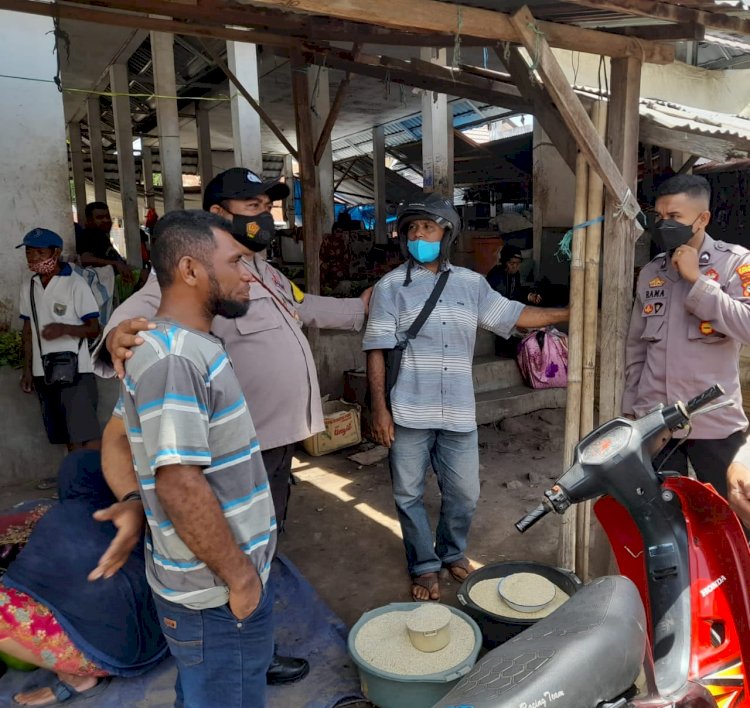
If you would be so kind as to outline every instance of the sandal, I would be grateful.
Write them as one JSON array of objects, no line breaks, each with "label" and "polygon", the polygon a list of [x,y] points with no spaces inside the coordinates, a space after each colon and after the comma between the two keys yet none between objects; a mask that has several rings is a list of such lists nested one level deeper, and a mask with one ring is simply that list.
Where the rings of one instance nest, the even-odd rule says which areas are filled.
[{"label": "sandal", "polygon": [[[432,572],[417,576],[412,576],[412,586],[411,591],[412,599],[417,602],[436,601],[440,600],[439,581],[439,577],[436,572]],[[417,588],[423,588],[427,590],[429,595],[427,598],[418,598],[416,592]]]},{"label": "sandal", "polygon": [[463,583],[466,579],[473,571],[474,569],[466,558],[462,558],[458,560],[445,565],[452,578],[458,582]]},{"label": "sandal", "polygon": [[[51,706],[66,702],[72,699],[92,697],[102,692],[109,685],[110,677],[101,677],[94,686],[89,689],[83,691],[79,691],[69,684],[56,677],[54,682],[48,687],[55,697],[46,703],[36,704],[33,708],[38,708],[41,706]],[[17,693],[12,699],[14,704],[27,706],[30,704],[20,703],[16,700]]]}]

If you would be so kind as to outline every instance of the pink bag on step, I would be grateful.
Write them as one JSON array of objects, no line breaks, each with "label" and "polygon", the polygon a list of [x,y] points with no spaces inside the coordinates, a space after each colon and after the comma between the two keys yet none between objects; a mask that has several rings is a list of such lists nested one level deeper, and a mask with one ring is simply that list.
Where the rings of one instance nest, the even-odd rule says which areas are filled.
[{"label": "pink bag on step", "polygon": [[549,327],[529,334],[519,343],[517,360],[522,375],[527,384],[534,389],[555,388],[565,388],[567,384],[568,360],[568,343],[567,336],[553,327]]}]

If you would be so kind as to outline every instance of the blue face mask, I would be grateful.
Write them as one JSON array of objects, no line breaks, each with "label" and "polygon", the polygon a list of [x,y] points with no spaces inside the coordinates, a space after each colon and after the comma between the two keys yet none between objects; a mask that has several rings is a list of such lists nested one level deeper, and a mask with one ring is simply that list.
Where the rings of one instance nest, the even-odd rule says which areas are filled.
[{"label": "blue face mask", "polygon": [[439,257],[440,253],[441,242],[431,242],[420,239],[407,241],[407,247],[409,252],[414,259],[421,263],[430,263],[434,261]]}]

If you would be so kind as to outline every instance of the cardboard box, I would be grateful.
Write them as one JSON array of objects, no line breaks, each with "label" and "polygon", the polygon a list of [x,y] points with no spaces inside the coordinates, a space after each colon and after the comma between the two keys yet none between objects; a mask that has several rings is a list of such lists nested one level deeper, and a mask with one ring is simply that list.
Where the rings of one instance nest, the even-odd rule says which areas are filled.
[{"label": "cardboard box", "polygon": [[307,453],[313,456],[320,456],[361,442],[360,405],[348,403],[342,400],[335,401],[323,401],[323,409],[325,430],[305,440],[303,445]]}]

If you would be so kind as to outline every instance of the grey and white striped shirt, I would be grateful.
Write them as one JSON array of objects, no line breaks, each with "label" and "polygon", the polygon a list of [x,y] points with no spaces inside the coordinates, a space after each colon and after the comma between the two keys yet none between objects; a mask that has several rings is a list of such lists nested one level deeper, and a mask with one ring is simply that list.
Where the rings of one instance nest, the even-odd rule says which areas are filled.
[{"label": "grey and white striped shirt", "polygon": [[[472,364],[477,328],[482,327],[504,337],[510,335],[524,307],[521,303],[510,301],[494,291],[483,276],[468,269],[447,264],[451,272],[439,301],[418,334],[405,349],[397,382],[391,394],[393,420],[399,426],[422,429],[441,429],[468,433],[476,428],[475,402],[472,375]],[[407,265],[403,264],[382,278],[375,286],[371,300],[369,317],[363,343],[363,350],[390,349],[396,346],[420,312],[437,281],[438,275],[419,265],[412,266],[412,282],[404,287]]]}]

